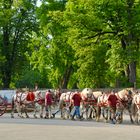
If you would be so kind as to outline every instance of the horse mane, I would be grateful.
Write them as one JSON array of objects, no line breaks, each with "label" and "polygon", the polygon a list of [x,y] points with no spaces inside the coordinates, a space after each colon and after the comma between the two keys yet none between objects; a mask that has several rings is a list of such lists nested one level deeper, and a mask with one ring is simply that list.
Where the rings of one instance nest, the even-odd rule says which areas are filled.
[{"label": "horse mane", "polygon": [[95,91],[94,90],[93,95],[96,99],[103,94],[102,91]]},{"label": "horse mane", "polygon": [[121,95],[127,95],[125,94],[129,91],[126,89],[125,89],[118,91],[118,94]]}]

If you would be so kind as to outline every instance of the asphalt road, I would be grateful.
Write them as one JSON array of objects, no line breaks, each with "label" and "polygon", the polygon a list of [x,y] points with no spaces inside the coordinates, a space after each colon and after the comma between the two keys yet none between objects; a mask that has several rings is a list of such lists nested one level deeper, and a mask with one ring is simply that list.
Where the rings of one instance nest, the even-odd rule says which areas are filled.
[{"label": "asphalt road", "polygon": [[63,120],[58,116],[54,119],[34,119],[31,115],[31,118],[27,119],[22,119],[18,117],[16,114],[14,119],[10,119],[10,114],[7,113],[0,117],[0,140],[139,140],[140,138],[140,126],[132,124],[131,124],[127,115],[125,116],[123,124],[116,124],[104,123],[103,121],[99,122],[93,121],[95,120],[89,121],[79,121]]}]

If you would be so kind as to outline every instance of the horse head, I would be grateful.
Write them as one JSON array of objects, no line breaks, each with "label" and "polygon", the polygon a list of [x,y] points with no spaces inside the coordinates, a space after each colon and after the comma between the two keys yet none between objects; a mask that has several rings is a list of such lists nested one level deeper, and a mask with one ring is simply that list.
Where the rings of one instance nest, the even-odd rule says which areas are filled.
[{"label": "horse head", "polygon": [[81,95],[82,99],[84,100],[92,97],[93,96],[93,92],[91,88],[86,88],[82,90]]},{"label": "horse head", "polygon": [[128,101],[131,97],[132,99],[133,93],[130,89],[124,89],[116,93],[116,97],[117,96],[119,100],[124,101]]}]

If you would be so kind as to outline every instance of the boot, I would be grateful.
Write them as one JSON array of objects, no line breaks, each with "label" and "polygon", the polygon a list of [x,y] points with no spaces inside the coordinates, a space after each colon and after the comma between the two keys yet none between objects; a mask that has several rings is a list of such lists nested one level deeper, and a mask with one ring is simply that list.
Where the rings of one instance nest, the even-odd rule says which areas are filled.
[{"label": "boot", "polygon": [[72,117],[71,115],[71,120],[75,120],[73,115]]},{"label": "boot", "polygon": [[46,119],[49,119],[49,114],[47,112],[44,118]]},{"label": "boot", "polygon": [[53,112],[52,114],[52,118],[55,118],[55,114]]}]

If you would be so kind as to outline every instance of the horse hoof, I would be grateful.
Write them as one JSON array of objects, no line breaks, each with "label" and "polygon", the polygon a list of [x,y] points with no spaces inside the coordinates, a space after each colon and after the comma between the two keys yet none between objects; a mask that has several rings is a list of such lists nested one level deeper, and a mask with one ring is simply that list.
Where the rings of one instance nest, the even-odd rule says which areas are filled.
[{"label": "horse hoof", "polygon": [[23,118],[25,118],[23,116],[18,114],[18,117]]},{"label": "horse hoof", "polygon": [[105,120],[103,121],[106,123],[109,121]]},{"label": "horse hoof", "polygon": [[49,119],[49,117],[45,116],[44,119]]},{"label": "horse hoof", "polygon": [[34,118],[37,118],[36,114],[35,116],[34,114]]},{"label": "horse hoof", "polygon": [[55,114],[51,114],[53,115],[50,117],[55,118]]},{"label": "horse hoof", "polygon": [[111,124],[116,124],[116,120],[115,119],[111,119]]},{"label": "horse hoof", "polygon": [[99,122],[99,118],[96,118],[96,122]]},{"label": "horse hoof", "polygon": [[55,117],[51,116],[50,119],[53,119]]},{"label": "horse hoof", "polygon": [[64,120],[66,120],[66,118],[64,117],[61,118]]}]

